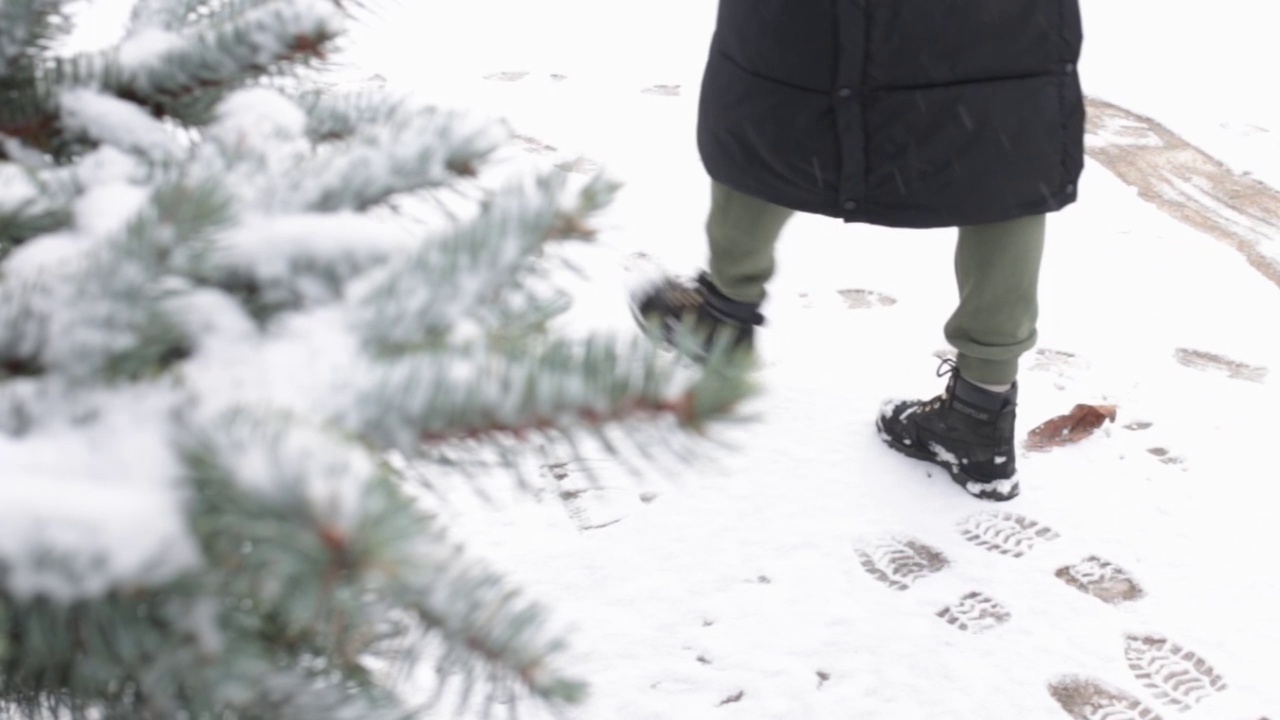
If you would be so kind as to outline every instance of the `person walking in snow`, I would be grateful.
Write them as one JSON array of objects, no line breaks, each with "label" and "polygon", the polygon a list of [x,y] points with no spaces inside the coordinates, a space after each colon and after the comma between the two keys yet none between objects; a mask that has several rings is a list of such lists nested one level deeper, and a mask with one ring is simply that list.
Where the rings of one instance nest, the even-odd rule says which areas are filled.
[{"label": "person walking in snow", "polygon": [[[1018,361],[1037,342],[1037,288],[1048,214],[1075,202],[1084,153],[1084,100],[1076,69],[1083,38],[1077,0],[722,0],[701,90],[697,135],[700,156],[712,182],[708,266],[691,280],[667,278],[632,297],[638,320],[660,329],[668,342],[689,322],[709,341],[724,340],[750,351],[774,267],[774,246],[786,222],[797,211],[896,228],[959,228],[954,262],[960,302],[944,329],[958,356],[938,371],[950,377],[943,392],[933,400],[887,401],[876,420],[880,436],[897,452],[942,466],[970,495],[1002,501],[1018,495],[1015,442]],[[696,359],[709,350],[706,343],[691,350]]]}]

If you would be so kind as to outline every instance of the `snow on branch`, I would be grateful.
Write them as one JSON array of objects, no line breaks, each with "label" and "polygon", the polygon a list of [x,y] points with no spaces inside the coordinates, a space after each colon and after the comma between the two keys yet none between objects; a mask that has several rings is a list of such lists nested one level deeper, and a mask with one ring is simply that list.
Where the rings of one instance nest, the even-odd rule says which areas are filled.
[{"label": "snow on branch", "polygon": [[382,202],[396,194],[438,187],[474,173],[476,165],[508,140],[509,134],[504,126],[483,120],[474,113],[420,109],[410,115],[392,118],[391,122],[364,125],[340,143],[327,143],[322,153],[300,167],[291,177],[293,190],[284,203],[284,208],[329,211],[344,209],[362,210]]},{"label": "snow on branch", "polygon": [[309,91],[299,95],[296,100],[308,116],[307,133],[314,143],[349,138],[365,127],[404,124],[418,110],[403,99],[381,92],[355,92]]},{"label": "snow on branch", "polygon": [[107,378],[136,378],[169,365],[189,353],[190,341],[170,305],[182,286],[165,278],[198,268],[216,230],[227,224],[229,209],[224,196],[216,185],[162,185],[149,195],[127,185],[102,188],[80,200],[82,207],[107,211],[106,216],[88,211],[79,223],[86,236],[71,235],[26,247],[9,263],[10,274],[0,280],[0,295],[9,298],[0,316],[0,362],[30,372],[48,369],[83,381]]},{"label": "snow on branch", "polygon": [[45,50],[54,39],[61,36],[69,30],[65,8],[69,4],[68,0],[0,0],[0,77],[11,71],[14,63],[27,60],[34,50]]},{"label": "snow on branch", "polygon": [[403,264],[387,269],[377,281],[366,284],[356,292],[357,303],[354,318],[369,346],[379,348],[410,347],[440,335],[496,297],[526,265],[531,255],[547,240],[558,215],[559,188],[552,175],[528,184],[514,185],[495,194],[475,218],[461,223],[444,237],[431,242]]},{"label": "snow on branch", "polygon": [[0,679],[0,714],[14,708],[51,717],[238,717],[244,720],[406,720],[414,715],[385,679],[437,647],[415,641],[434,635],[469,689],[477,677],[551,701],[580,699],[583,687],[552,667],[562,646],[542,610],[446,539],[437,516],[420,507],[405,486],[409,473],[455,449],[506,452],[532,435],[606,437],[621,425],[643,453],[726,412],[752,390],[732,358],[716,353],[700,372],[664,358],[649,340],[556,339],[548,321],[568,305],[552,281],[553,241],[592,237],[591,220],[619,187],[603,175],[584,180],[554,169],[533,170],[500,152],[512,134],[504,123],[472,113],[429,108],[389,94],[299,92],[300,79],[285,74],[329,55],[344,26],[344,0],[140,0],[117,47],[64,58],[47,51],[62,18],[59,0],[0,0]]},{"label": "snow on branch", "polygon": [[[539,604],[526,600],[498,575],[484,568],[462,554],[460,550],[444,551],[441,537],[416,558],[406,558],[406,562],[417,566],[414,576],[433,580],[409,585],[410,593],[419,599],[413,605],[419,619],[429,630],[444,636],[448,649],[438,664],[460,671],[464,695],[469,695],[476,685],[487,685],[491,690],[521,687],[552,703],[573,702],[582,699],[586,688],[582,682],[568,677],[555,667],[555,661],[567,646],[550,630],[546,610]],[[448,687],[449,678],[444,678],[437,692],[442,693]],[[477,667],[483,668],[477,678]]]},{"label": "snow on branch", "polygon": [[152,29],[161,30],[177,30],[188,22],[194,9],[206,0],[136,0],[131,12],[127,31],[127,35],[137,35],[140,31]]},{"label": "snow on branch", "polygon": [[[0,492],[0,555],[5,571],[1,593],[26,598],[42,595],[67,601],[100,595],[124,583],[137,585],[161,581],[199,565],[199,551],[190,541],[184,517],[172,510],[182,502],[183,488],[179,485],[167,446],[165,395],[133,389],[98,393],[75,402],[47,393],[40,399],[48,405],[40,409],[48,416],[43,431],[16,437],[0,431],[0,457],[4,458],[5,477]],[[77,422],[75,408],[94,408],[95,423]],[[138,522],[146,518],[146,532],[138,532]]]},{"label": "snow on branch", "polygon": [[340,212],[284,214],[248,218],[221,236],[207,272],[210,281],[245,300],[256,316],[262,318],[286,310],[292,310],[338,300],[350,280],[364,272],[397,258],[404,258],[420,245],[421,240],[402,227],[364,214]]},{"label": "snow on branch", "polygon": [[70,219],[68,209],[57,196],[49,192],[33,171],[16,163],[0,160],[0,260],[11,249],[27,239],[62,226]]},{"label": "snow on branch", "polygon": [[[503,579],[465,554],[433,521],[400,497],[385,467],[373,461],[364,448],[339,430],[314,427],[300,418],[254,411],[236,411],[190,427],[179,439],[180,455],[197,492],[195,503],[206,520],[198,532],[204,551],[215,566],[235,565],[236,570],[226,578],[224,591],[253,598],[255,606],[279,619],[301,641],[331,648],[334,655],[355,664],[374,638],[359,631],[388,621],[379,615],[391,604],[408,609],[416,618],[419,633],[441,635],[455,651],[449,658],[462,663],[478,660],[550,700],[560,699],[579,687],[551,669],[551,660],[563,647],[546,629],[546,611],[520,597]],[[323,585],[337,583],[351,589],[337,594]],[[281,526],[299,528],[300,532],[280,533]],[[247,556],[242,550],[246,544],[255,550]],[[321,597],[332,598],[317,607]]]},{"label": "snow on branch", "polygon": [[157,161],[171,159],[177,156],[182,148],[172,131],[137,104],[87,89],[65,90],[61,97],[62,119],[67,130],[82,132],[98,142],[111,144],[123,150],[136,152]]},{"label": "snow on branch", "polygon": [[325,57],[327,47],[341,33],[343,17],[330,0],[277,0],[273,2],[231,4],[238,12],[228,12],[216,22],[198,22],[192,29],[172,30],[144,27],[124,40],[115,53],[121,76],[114,90],[151,108],[161,108],[177,114],[196,113],[197,117],[212,107],[212,101],[200,102],[203,95],[215,101],[224,93],[257,76],[280,69],[284,64]]},{"label": "snow on branch", "polygon": [[128,34],[132,35],[144,29],[180,30],[194,22],[215,22],[238,13],[280,0],[138,0],[130,15]]},{"label": "snow on branch", "polygon": [[530,437],[540,433],[569,432],[588,427],[663,416],[674,418],[684,425],[697,426],[728,411],[751,392],[750,384],[731,370],[737,360],[723,353],[714,358],[707,372],[691,384],[678,367],[661,363],[653,344],[643,339],[622,346],[611,337],[593,337],[578,341],[508,343],[494,348],[479,342],[469,348],[404,356],[369,368],[367,382],[354,388],[347,416],[341,422],[371,440],[415,455],[423,443]]},{"label": "snow on branch", "polygon": [[474,217],[458,222],[441,237],[431,241],[405,262],[354,288],[354,318],[368,346],[382,350],[410,347],[440,337],[464,319],[475,319],[481,314],[503,318],[516,325],[534,325],[548,318],[562,301],[558,295],[538,294],[525,282],[538,273],[533,260],[549,239],[590,237],[592,232],[585,219],[610,200],[617,185],[600,175],[578,189],[569,188],[564,174],[550,173],[537,176],[519,176],[499,186]]}]

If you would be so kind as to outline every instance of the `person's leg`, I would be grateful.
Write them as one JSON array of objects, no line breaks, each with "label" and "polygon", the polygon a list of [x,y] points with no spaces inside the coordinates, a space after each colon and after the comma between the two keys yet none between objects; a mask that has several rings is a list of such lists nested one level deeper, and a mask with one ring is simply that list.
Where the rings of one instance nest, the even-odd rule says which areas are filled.
[{"label": "person's leg", "polygon": [[[765,323],[760,308],[766,295],[766,286],[774,273],[774,250],[783,226],[794,212],[736,191],[712,181],[712,204],[706,227],[709,249],[708,268],[691,281],[665,277],[658,282],[644,285],[632,294],[631,303],[634,316],[646,330],[658,329],[663,339],[697,360],[706,359],[715,347],[726,340],[731,349],[753,351],[754,328]],[[691,323],[693,342],[681,337]]]},{"label": "person's leg", "polygon": [[706,225],[710,254],[708,272],[713,285],[727,297],[738,302],[757,304],[765,299],[767,285],[775,270],[774,249],[783,227],[794,212],[739,192],[713,181],[711,210]]},{"label": "person's leg", "polygon": [[1019,358],[1037,342],[1038,284],[1045,237],[1046,219],[1045,215],[1034,215],[1005,222],[960,228],[955,256],[955,269],[960,300],[957,308],[945,326],[945,337],[957,351],[957,365],[962,378],[1000,391],[1017,380]]},{"label": "person's leg", "polygon": [[961,228],[955,254],[955,267],[960,303],[945,327],[946,337],[959,353],[943,394],[931,400],[890,400],[883,405],[876,423],[882,439],[899,453],[945,467],[954,481],[975,497],[1002,502],[1020,494],[1016,463],[1016,423],[1018,359],[1035,344],[1038,312],[1037,289],[1044,243],[1045,217],[1040,215],[999,223]]}]

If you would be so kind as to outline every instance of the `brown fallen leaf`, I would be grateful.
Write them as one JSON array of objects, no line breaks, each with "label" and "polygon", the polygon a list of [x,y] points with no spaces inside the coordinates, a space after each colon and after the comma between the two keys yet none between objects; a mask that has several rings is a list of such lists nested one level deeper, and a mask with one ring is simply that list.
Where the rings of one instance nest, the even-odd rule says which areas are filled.
[{"label": "brown fallen leaf", "polygon": [[1116,422],[1117,408],[1113,405],[1100,405],[1078,404],[1067,414],[1049,420],[1029,432],[1025,445],[1028,450],[1043,451],[1081,441],[1091,435],[1106,422]]}]

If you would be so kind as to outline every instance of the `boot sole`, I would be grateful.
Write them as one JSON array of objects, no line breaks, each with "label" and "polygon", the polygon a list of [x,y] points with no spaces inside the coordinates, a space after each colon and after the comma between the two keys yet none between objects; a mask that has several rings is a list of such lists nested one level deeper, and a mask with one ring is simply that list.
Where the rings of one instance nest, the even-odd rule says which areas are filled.
[{"label": "boot sole", "polygon": [[950,463],[943,462],[933,455],[920,449],[898,443],[885,431],[879,418],[877,418],[876,425],[880,437],[890,448],[907,457],[935,465],[947,471],[951,479],[971,496],[985,501],[1004,502],[1016,498],[1020,493],[1020,483],[1016,477],[1004,480],[988,481],[979,480],[967,475]]},{"label": "boot sole", "polygon": [[690,351],[680,349],[663,333],[655,335],[652,327],[640,313],[634,303],[630,303],[630,313],[638,328],[664,351],[684,357],[699,365],[707,363],[708,358],[707,354],[695,349]]}]

